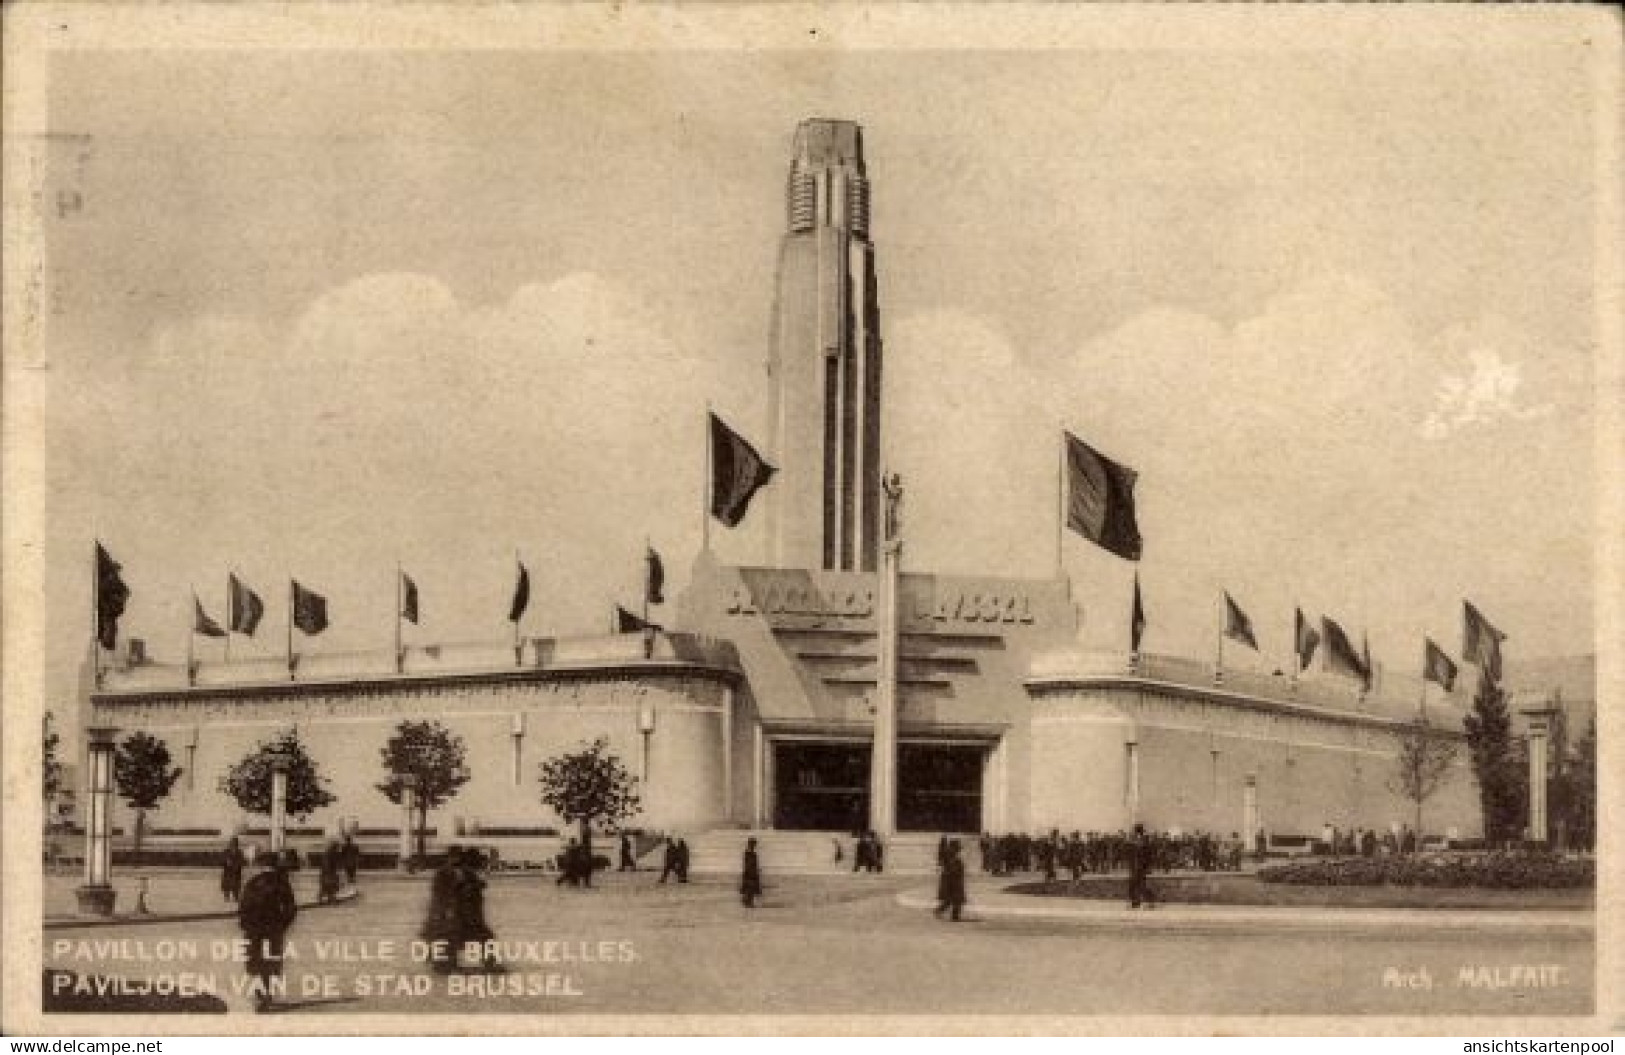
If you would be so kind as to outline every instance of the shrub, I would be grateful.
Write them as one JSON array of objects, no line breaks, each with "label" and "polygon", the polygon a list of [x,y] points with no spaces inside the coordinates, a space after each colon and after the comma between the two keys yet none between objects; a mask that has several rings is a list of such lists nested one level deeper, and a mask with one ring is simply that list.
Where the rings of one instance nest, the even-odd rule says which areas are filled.
[{"label": "shrub", "polygon": [[1533,889],[1587,889],[1595,887],[1595,861],[1588,858],[1571,858],[1548,853],[1521,852],[1479,854],[1424,854],[1305,862],[1265,868],[1257,873],[1262,882],[1316,886],[1384,886],[1526,890]]}]

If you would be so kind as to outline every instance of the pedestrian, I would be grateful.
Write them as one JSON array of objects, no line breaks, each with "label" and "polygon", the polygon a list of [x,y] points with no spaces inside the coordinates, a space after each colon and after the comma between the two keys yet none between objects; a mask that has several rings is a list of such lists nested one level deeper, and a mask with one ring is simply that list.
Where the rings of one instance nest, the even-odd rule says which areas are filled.
[{"label": "pedestrian", "polygon": [[940,919],[945,911],[949,913],[951,921],[960,921],[962,910],[967,901],[965,872],[958,839],[949,840],[938,884],[938,903],[933,914]]},{"label": "pedestrian", "polygon": [[448,973],[456,969],[459,944],[462,939],[460,922],[458,889],[461,881],[461,848],[455,845],[448,847],[445,859],[433,875],[425,920],[420,930],[420,936],[429,946],[431,967],[437,973]]},{"label": "pedestrian", "polygon": [[330,839],[324,848],[320,861],[318,891],[318,901],[323,904],[336,903],[340,886],[342,869],[340,848],[338,842]]},{"label": "pedestrian", "polygon": [[680,875],[679,860],[679,853],[675,837],[668,837],[664,848],[662,873],[659,879],[659,884],[665,884],[669,876]]},{"label": "pedestrian", "polygon": [[1150,889],[1149,876],[1154,854],[1154,847],[1142,824],[1135,824],[1130,849],[1130,875],[1129,892],[1130,908],[1139,909],[1143,902],[1148,909],[1155,903]]},{"label": "pedestrian", "polygon": [[347,830],[344,834],[341,849],[341,859],[346,885],[352,888],[355,887],[360,861],[360,852],[351,832]]},{"label": "pedestrian", "polygon": [[242,888],[238,910],[239,925],[247,942],[246,968],[257,1012],[270,1010],[276,993],[286,991],[281,976],[286,935],[297,915],[297,907],[289,876],[273,852],[253,856],[254,871]]},{"label": "pedestrian", "polygon": [[630,834],[624,831],[620,833],[619,846],[619,871],[637,871],[637,866]]},{"label": "pedestrian", "polygon": [[678,882],[687,885],[690,865],[690,849],[685,839],[679,837],[677,841],[677,868]]},{"label": "pedestrian", "polygon": [[746,848],[743,855],[740,890],[743,905],[748,908],[752,908],[762,893],[762,880],[756,838],[752,837],[747,840]]},{"label": "pedestrian", "polygon": [[470,848],[462,853],[457,869],[455,892],[456,948],[468,950],[470,960],[482,964],[487,971],[495,970],[497,961],[494,952],[488,951],[486,946],[495,936],[487,921],[485,911],[485,892],[487,884],[482,874],[484,859],[479,850]]},{"label": "pedestrian", "polygon": [[241,848],[238,837],[234,835],[229,839],[222,856],[222,866],[220,882],[220,888],[226,902],[239,902],[242,888],[245,863],[245,856]]},{"label": "pedestrian", "polygon": [[580,845],[572,836],[558,858],[559,874],[555,885],[567,885],[573,887],[581,885]]}]

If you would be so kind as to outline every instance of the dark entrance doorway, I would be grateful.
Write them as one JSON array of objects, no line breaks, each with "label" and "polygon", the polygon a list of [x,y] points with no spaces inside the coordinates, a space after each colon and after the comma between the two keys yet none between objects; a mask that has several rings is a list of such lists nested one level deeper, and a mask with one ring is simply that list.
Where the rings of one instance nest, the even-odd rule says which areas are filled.
[{"label": "dark entrance doorway", "polygon": [[899,831],[963,832],[972,833],[982,830],[982,780],[985,751],[981,746],[919,743],[902,743],[898,750],[898,798],[896,820]]},{"label": "dark entrance doorway", "polygon": [[826,742],[781,742],[776,745],[774,760],[774,826],[779,829],[853,832],[868,828],[870,745]]},{"label": "dark entrance doorway", "polygon": [[[853,832],[868,828],[871,745],[864,743],[779,741],[774,747],[774,826],[778,829]],[[898,745],[896,824],[899,831],[975,833],[982,828],[982,778],[986,751],[980,745],[905,743]]]}]

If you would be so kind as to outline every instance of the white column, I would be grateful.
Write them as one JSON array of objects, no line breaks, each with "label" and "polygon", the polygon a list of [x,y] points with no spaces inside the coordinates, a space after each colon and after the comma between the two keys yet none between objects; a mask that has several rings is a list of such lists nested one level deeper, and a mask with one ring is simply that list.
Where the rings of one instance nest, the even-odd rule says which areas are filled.
[{"label": "white column", "polygon": [[1528,829],[1527,838],[1533,841],[1546,842],[1548,827],[1547,807],[1549,719],[1548,712],[1524,712],[1530,715],[1529,733],[1527,742],[1529,767],[1528,784]]},{"label": "white column", "polygon": [[402,871],[409,871],[413,868],[414,857],[413,834],[413,814],[415,803],[415,776],[407,775],[402,778],[403,786],[401,801],[403,810],[400,831],[398,869]]},{"label": "white column", "polygon": [[112,776],[116,729],[109,727],[87,728],[88,752],[88,790],[84,884],[75,891],[81,914],[112,915],[116,894],[111,884],[111,814],[113,783]]},{"label": "white column", "polygon": [[733,714],[735,699],[735,691],[733,685],[725,685],[722,692],[722,707],[720,719],[720,734],[722,742],[722,819],[724,824],[731,823],[733,816]]},{"label": "white column", "polygon": [[893,538],[884,542],[876,617],[878,660],[877,685],[874,700],[874,730],[870,769],[870,828],[884,839],[895,831],[897,734],[898,618],[898,581],[901,543]]},{"label": "white column", "polygon": [[1260,825],[1256,774],[1249,773],[1245,781],[1243,797],[1243,816],[1242,821],[1244,846],[1251,849],[1255,844],[1256,835]]},{"label": "white column", "polygon": [[1125,797],[1130,826],[1140,821],[1140,773],[1139,744],[1132,739],[1125,743],[1126,753],[1126,790]]},{"label": "white column", "polygon": [[511,716],[510,728],[512,779],[514,786],[522,785],[522,744],[525,733],[525,715],[521,713],[516,713]]},{"label": "white column", "polygon": [[759,722],[753,727],[753,776],[752,799],[752,828],[759,829],[765,827],[764,808],[764,788],[767,777],[764,738],[761,726]]},{"label": "white column", "polygon": [[288,772],[288,760],[279,754],[272,761],[272,779],[270,813],[270,848],[273,853],[279,853],[284,849],[286,840],[286,807]]}]

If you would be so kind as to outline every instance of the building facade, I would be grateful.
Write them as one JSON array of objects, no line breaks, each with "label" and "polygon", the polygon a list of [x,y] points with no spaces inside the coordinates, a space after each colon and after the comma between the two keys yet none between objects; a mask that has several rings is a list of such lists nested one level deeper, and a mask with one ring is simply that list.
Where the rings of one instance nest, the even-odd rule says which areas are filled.
[{"label": "building facade", "polygon": [[[862,134],[852,122],[810,120],[797,129],[787,191],[788,228],[781,242],[769,356],[773,456],[780,471],[763,497],[771,541],[770,566],[736,568],[699,553],[669,632],[522,642],[518,647],[411,649],[397,656],[306,656],[294,670],[280,661],[187,667],[137,661],[109,670],[91,696],[91,725],[158,734],[187,775],[151,821],[156,836],[201,837],[257,825],[218,790],[219,776],[260,742],[296,727],[337,800],[299,823],[316,832],[347,826],[384,834],[400,826],[399,808],[383,797],[380,751],[400,721],[434,718],[463,739],[474,778],[433,821],[439,836],[545,842],[562,826],[540,803],[535,773],[541,760],[599,737],[639,776],[644,810],[634,823],[647,829],[950,832],[1023,830],[1114,831],[1141,822],[1166,829],[1318,836],[1326,826],[1387,829],[1412,821],[1414,807],[1395,791],[1399,740],[1416,716],[1416,687],[1392,684],[1368,695],[1346,680],[1253,676],[1175,657],[1083,654],[1077,647],[1078,606],[1069,580],[952,577],[903,571],[887,595],[881,449],[881,335]],[[1476,792],[1463,750],[1447,783],[1427,804],[1427,830],[1470,838],[1479,832]],[[1461,740],[1462,698],[1437,698],[1428,716],[1439,735]],[[877,717],[884,713],[887,730],[876,756]],[[895,799],[878,811],[874,788]]]}]

